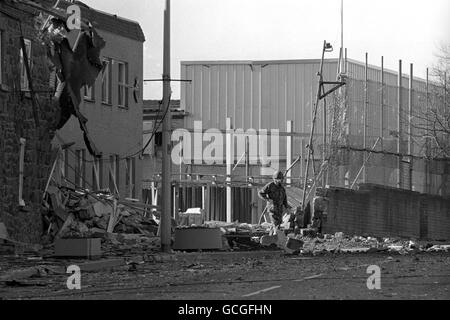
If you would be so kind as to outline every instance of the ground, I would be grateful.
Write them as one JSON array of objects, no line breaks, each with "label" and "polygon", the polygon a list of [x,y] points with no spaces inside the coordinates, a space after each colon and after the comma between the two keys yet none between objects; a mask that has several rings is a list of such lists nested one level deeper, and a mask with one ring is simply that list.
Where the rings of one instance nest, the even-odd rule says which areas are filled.
[{"label": "ground", "polygon": [[[88,272],[81,272],[81,290],[68,290],[66,284],[69,275],[62,272],[48,273],[22,281],[0,283],[0,298],[5,299],[48,299],[91,300],[102,299],[201,300],[253,300],[348,299],[450,299],[450,252],[420,252],[403,255],[396,253],[381,252],[377,253],[323,253],[316,255],[287,255],[279,250],[270,251],[175,254],[161,262],[149,261],[139,264],[119,266],[113,269]],[[371,274],[366,273],[369,265],[378,265],[381,270],[381,289],[368,290],[367,280]],[[10,258],[9,265],[3,260],[1,272],[7,271],[14,258]],[[32,265],[33,259],[21,264],[23,267]],[[54,265],[55,261],[49,261],[47,265]],[[46,264],[41,260],[40,265]]]}]

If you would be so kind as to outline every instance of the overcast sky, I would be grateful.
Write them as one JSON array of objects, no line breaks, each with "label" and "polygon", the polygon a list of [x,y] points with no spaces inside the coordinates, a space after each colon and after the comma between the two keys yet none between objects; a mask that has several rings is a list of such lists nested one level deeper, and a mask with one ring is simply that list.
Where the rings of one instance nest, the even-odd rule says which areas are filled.
[{"label": "overcast sky", "polygon": [[[340,45],[340,0],[171,0],[172,16],[172,48],[171,52],[172,78],[180,79],[180,61],[189,60],[267,60],[320,58],[323,39],[330,42],[338,49]],[[385,67],[396,70],[399,58],[404,61],[404,69],[408,70],[409,63],[414,63],[416,76],[424,78],[427,67],[431,67],[436,60],[435,55],[440,44],[450,43],[450,0],[344,0],[344,41],[347,48],[349,58],[364,61],[365,52],[369,52],[369,64],[380,65],[381,56],[385,55]],[[144,79],[161,78],[162,70],[163,13],[166,0],[83,0],[86,4],[94,8],[138,21],[141,25],[146,37],[144,53]],[[157,83],[147,83],[144,87],[144,99],[161,99],[162,95],[161,85]],[[174,83],[172,87],[173,93],[172,98],[179,98],[179,83]],[[337,57],[337,50],[326,57]]]}]

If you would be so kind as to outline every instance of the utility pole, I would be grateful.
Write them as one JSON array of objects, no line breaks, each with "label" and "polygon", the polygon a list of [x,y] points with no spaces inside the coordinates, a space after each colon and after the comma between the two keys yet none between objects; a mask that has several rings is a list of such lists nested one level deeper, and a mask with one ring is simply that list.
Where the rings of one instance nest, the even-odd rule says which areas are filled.
[{"label": "utility pole", "polygon": [[343,58],[344,50],[344,0],[341,0],[341,50],[342,60],[339,62],[341,63],[340,68],[340,73],[344,73],[344,67],[345,63]]},{"label": "utility pole", "polygon": [[403,139],[403,120],[402,122],[403,111],[402,102],[403,104],[402,93],[402,60],[399,60],[398,82],[397,107],[397,125],[398,129],[397,148],[397,152],[399,155],[397,158],[397,170],[398,168],[397,177],[397,188],[403,188],[403,169],[402,158],[403,148],[402,146],[403,142],[402,137]]},{"label": "utility pole", "polygon": [[171,120],[172,116],[170,110],[170,100],[171,94],[170,77],[170,0],[166,0],[166,8],[164,14],[164,30],[163,75],[163,104],[166,109],[162,130],[163,132],[163,151],[162,174],[162,200],[160,226],[161,244],[161,250],[164,252],[171,252],[171,171]]},{"label": "utility pole", "polygon": [[414,84],[413,65],[411,62],[410,67],[409,88],[408,111],[408,154],[412,156],[409,157],[409,168],[408,189],[412,191],[413,189],[413,156],[412,158],[414,148],[413,144],[412,129],[413,128],[412,123],[413,119],[412,115],[413,111],[414,95],[413,86]]}]

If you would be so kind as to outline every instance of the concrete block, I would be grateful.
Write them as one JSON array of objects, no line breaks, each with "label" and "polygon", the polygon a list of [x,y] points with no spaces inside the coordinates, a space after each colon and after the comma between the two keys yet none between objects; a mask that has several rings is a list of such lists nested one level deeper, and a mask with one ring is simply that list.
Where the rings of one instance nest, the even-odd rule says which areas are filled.
[{"label": "concrete block", "polygon": [[101,250],[101,239],[97,238],[89,238],[85,239],[57,239],[55,243],[55,256],[58,257],[88,258],[93,258],[100,257],[102,253]]},{"label": "concrete block", "polygon": [[292,238],[288,238],[287,242],[286,243],[286,247],[292,250],[296,251],[300,250],[303,246],[304,242],[298,239]]},{"label": "concrete block", "polygon": [[175,229],[175,239],[173,249],[176,250],[193,250],[216,249],[223,249],[222,238],[222,233],[220,228],[181,228],[179,229]]},{"label": "concrete block", "polygon": [[262,236],[260,240],[260,244],[264,246],[269,246],[273,244],[277,244],[278,242],[278,236],[276,235],[264,235],[266,236]]}]

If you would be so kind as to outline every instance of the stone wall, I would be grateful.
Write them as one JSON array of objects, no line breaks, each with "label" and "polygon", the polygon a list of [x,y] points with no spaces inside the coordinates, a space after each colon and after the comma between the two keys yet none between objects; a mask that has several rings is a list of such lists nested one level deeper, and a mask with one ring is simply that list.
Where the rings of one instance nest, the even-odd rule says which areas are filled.
[{"label": "stone wall", "polygon": [[[12,239],[27,242],[39,242],[42,232],[41,205],[42,195],[51,169],[53,153],[51,144],[54,134],[53,128],[58,118],[58,110],[52,106],[49,93],[49,66],[47,62],[45,49],[37,39],[37,32],[34,27],[34,13],[24,8],[13,9],[6,2],[0,1],[0,28],[2,36],[2,82],[0,86],[0,221],[4,222]],[[32,79],[37,99],[39,125],[37,128],[33,115],[32,101],[29,93],[21,91],[20,84],[20,35],[32,41],[31,67]],[[23,198],[26,205],[23,209],[19,207],[19,172],[20,138],[26,139],[26,145],[24,163],[24,175]],[[20,22],[10,16],[18,17],[22,25],[20,30]]]},{"label": "stone wall", "polygon": [[450,198],[431,195],[377,185],[362,184],[357,191],[341,188],[331,188],[324,190],[324,195],[328,202],[326,218],[323,223],[323,233],[343,232],[351,235],[362,235],[367,234],[382,237],[401,237],[418,239],[441,240],[450,240]]}]

